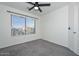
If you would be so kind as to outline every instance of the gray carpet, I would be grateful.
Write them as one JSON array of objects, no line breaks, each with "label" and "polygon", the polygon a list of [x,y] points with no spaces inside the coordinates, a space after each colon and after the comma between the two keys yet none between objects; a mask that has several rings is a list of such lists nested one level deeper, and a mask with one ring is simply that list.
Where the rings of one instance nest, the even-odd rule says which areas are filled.
[{"label": "gray carpet", "polygon": [[41,39],[37,40],[35,40],[33,41],[20,44],[8,47],[0,49],[0,56],[78,56],[76,54],[67,48],[56,44],[54,43],[49,42]]}]

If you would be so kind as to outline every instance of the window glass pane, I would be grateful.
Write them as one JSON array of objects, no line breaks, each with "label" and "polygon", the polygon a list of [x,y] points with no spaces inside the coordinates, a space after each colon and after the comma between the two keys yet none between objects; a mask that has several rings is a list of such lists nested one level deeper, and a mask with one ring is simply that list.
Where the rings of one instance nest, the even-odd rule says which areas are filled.
[{"label": "window glass pane", "polygon": [[32,19],[34,18],[27,17],[26,20],[26,34],[34,34],[35,32],[35,20]]},{"label": "window glass pane", "polygon": [[18,16],[12,15],[12,33],[13,37],[15,35],[24,35],[25,33],[25,18]]}]

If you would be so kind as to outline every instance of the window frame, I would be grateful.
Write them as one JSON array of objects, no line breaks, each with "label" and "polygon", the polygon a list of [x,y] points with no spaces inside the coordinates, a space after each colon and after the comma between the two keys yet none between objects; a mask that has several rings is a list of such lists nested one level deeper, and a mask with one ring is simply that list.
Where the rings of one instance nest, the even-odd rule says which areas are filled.
[{"label": "window frame", "polygon": [[[18,16],[16,17],[26,18],[24,19],[25,23],[24,21],[25,26],[24,24],[25,30],[25,35],[37,34],[36,33],[36,19],[35,19],[31,17],[28,18],[32,18],[32,19],[34,22],[34,33],[26,34],[27,31],[26,30],[27,25],[26,22],[27,19],[25,19],[29,16],[24,16],[13,14],[10,15],[11,19],[11,36],[15,36],[12,34],[12,26],[13,28],[12,21],[12,16]],[[17,36],[21,36],[19,35],[14,35]]]}]

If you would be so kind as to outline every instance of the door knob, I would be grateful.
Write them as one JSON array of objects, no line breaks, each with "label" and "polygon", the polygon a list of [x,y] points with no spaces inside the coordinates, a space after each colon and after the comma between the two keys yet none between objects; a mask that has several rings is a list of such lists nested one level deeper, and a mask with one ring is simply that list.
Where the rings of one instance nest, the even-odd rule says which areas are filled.
[{"label": "door knob", "polygon": [[72,32],[75,34],[76,34],[76,32]]}]

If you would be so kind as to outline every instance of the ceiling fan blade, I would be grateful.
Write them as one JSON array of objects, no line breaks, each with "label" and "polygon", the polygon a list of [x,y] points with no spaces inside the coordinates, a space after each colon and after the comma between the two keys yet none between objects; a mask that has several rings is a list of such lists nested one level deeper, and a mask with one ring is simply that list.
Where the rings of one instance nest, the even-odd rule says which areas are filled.
[{"label": "ceiling fan blade", "polygon": [[39,4],[39,6],[50,6],[50,4]]},{"label": "ceiling fan blade", "polygon": [[30,2],[26,2],[32,5],[34,5],[34,3]]},{"label": "ceiling fan blade", "polygon": [[31,10],[36,6],[34,6],[29,9],[30,10]]},{"label": "ceiling fan blade", "polygon": [[43,11],[40,9],[40,6],[38,10],[41,12]]}]

